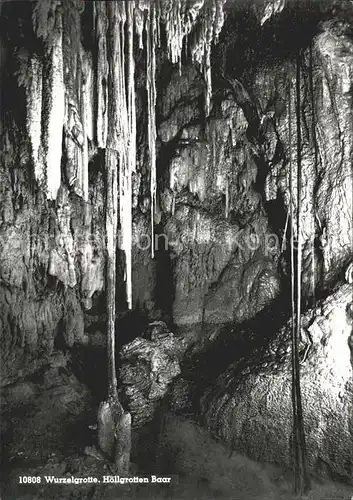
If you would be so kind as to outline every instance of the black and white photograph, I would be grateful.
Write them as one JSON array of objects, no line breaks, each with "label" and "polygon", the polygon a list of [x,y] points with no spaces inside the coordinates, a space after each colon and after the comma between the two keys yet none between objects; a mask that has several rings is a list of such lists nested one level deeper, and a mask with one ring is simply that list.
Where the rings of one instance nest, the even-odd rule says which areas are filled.
[{"label": "black and white photograph", "polygon": [[0,0],[0,500],[353,500],[353,0]]}]

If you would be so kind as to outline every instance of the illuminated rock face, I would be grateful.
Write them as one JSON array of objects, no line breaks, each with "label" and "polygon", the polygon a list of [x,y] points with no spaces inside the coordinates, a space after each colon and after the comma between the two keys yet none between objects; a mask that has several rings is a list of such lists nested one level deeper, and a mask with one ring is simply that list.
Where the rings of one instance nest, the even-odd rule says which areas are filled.
[{"label": "illuminated rock face", "polygon": [[[353,472],[353,435],[352,430],[353,408],[352,400],[353,390],[353,368],[349,346],[352,330],[352,319],[347,309],[351,302],[352,292],[350,284],[344,284],[314,310],[309,310],[303,317],[304,340],[306,331],[313,342],[301,367],[301,382],[304,420],[308,458],[311,467],[324,474],[350,479]],[[232,364],[219,378],[214,386],[206,391],[202,400],[202,408],[207,426],[220,436],[235,449],[244,452],[257,460],[291,465],[290,437],[292,432],[291,372],[290,363],[290,325],[286,325],[263,353],[254,352],[248,360]]]},{"label": "illuminated rock face", "polygon": [[[161,191],[162,222],[169,242],[175,292],[172,312],[174,323],[184,327],[201,323],[218,325],[248,319],[278,295],[279,281],[276,265],[280,249],[271,247],[271,232],[260,195],[255,186],[257,166],[246,136],[249,124],[242,109],[228,91],[215,106],[205,128],[197,105],[203,87],[193,67],[185,67],[180,75],[173,73],[162,95],[160,106],[162,117],[159,133],[162,144],[160,154],[162,162],[166,153],[166,176],[170,182]],[[173,148],[172,156],[167,156],[171,144]]]},{"label": "illuminated rock face", "polygon": [[[304,75],[301,83],[302,105],[301,125],[304,131],[302,141],[303,188],[302,193],[301,232],[304,248],[304,257],[302,278],[306,295],[313,295],[313,285],[326,288],[336,281],[342,269],[351,258],[353,245],[352,234],[352,170],[351,161],[353,148],[352,139],[352,99],[351,88],[353,53],[353,46],[348,37],[341,33],[334,24],[327,23],[322,26],[323,32],[314,38],[312,45],[312,58],[308,49],[303,55]],[[288,94],[284,86],[288,79],[288,67],[278,67],[274,81],[270,71],[264,71],[258,74],[251,84],[252,91],[263,107],[274,114],[276,135],[268,133],[269,146],[274,151],[278,142],[284,147],[285,157],[279,160],[270,170],[266,180],[266,197],[268,201],[282,199],[289,211],[289,168],[286,164],[289,156],[289,133]],[[295,167],[297,160],[296,143],[296,128],[294,80],[292,77],[293,87],[291,96],[292,110],[291,122],[292,126],[292,160]],[[296,171],[294,167],[294,184],[296,189]]]},{"label": "illuminated rock face", "polygon": [[29,372],[35,371],[42,365],[48,363],[55,346],[55,339],[63,338],[67,346],[72,346],[74,342],[82,342],[84,334],[84,309],[90,309],[92,297],[104,289],[104,238],[101,215],[103,208],[97,196],[92,194],[91,200],[97,201],[84,210],[79,199],[68,195],[67,191],[60,189],[56,208],[50,208],[43,202],[40,210],[36,210],[31,193],[25,185],[20,187],[23,200],[21,205],[14,204],[18,187],[14,188],[6,175],[2,172],[3,186],[7,188],[7,197],[2,197],[3,201],[1,211],[3,223],[0,230],[0,248],[1,276],[0,295],[2,378],[3,384],[24,376]]},{"label": "illuminated rock face", "polygon": [[[249,293],[251,286],[257,287],[256,276],[251,276],[244,297],[241,292],[244,268],[262,262],[262,273],[269,272],[268,303],[276,294],[278,257],[282,263],[289,243],[289,155],[291,141],[294,193],[296,197],[296,100],[292,61],[274,67],[270,64],[256,71],[247,87],[252,99],[243,91],[234,94],[227,89],[222,92],[205,127],[198,107],[202,86],[193,68],[184,68],[181,74],[173,73],[161,96],[160,155],[162,164],[166,163],[166,187],[161,190],[161,206],[165,231],[172,242],[171,249],[175,281],[174,322],[184,325],[221,318],[225,321],[241,320],[255,313]],[[311,53],[308,48],[303,54],[303,73],[301,85],[302,107],[302,155],[301,236],[303,243],[303,259],[302,280],[304,297],[309,301],[333,284],[352,255],[352,112],[351,79],[353,48],[347,37],[338,34],[336,26],[323,24],[324,32],[314,38]],[[237,244],[238,235],[253,231],[270,246],[267,251],[260,247],[254,256],[251,245]],[[250,132],[261,139],[255,148],[248,140]],[[212,309],[218,308],[219,315],[206,313],[211,294]],[[276,249],[271,248],[271,234],[278,238]],[[296,232],[296,201],[293,205],[293,225]],[[206,270],[210,259],[215,261],[214,271]],[[269,253],[274,265],[269,269]],[[290,98],[288,93],[289,81],[292,87]],[[289,116],[289,99],[293,113]],[[288,137],[291,123],[292,137]],[[230,252],[230,241],[235,244]],[[253,106],[253,114],[247,110]]]},{"label": "illuminated rock face", "polygon": [[[251,251],[234,253],[229,248],[228,241],[234,239],[241,222],[256,227],[265,235],[269,227],[282,239],[285,232],[286,214],[289,209],[289,120],[292,126],[292,164],[297,168],[294,60],[281,64],[277,60],[259,66],[246,86],[252,102],[245,101],[245,93],[223,94],[213,111],[218,120],[211,115],[208,130],[199,125],[203,120],[197,113],[198,80],[191,72],[171,76],[168,103],[160,129],[161,142],[175,144],[176,152],[169,158],[170,184],[172,203],[166,203],[167,231],[175,236],[172,247],[175,293],[173,308],[175,322],[185,326],[202,321],[204,337],[211,322],[239,323],[251,317],[264,306],[252,303],[252,296],[259,297],[264,281],[263,294],[270,302],[276,296],[278,275],[261,250],[255,256]],[[352,289],[351,285],[352,235],[352,67],[353,46],[349,37],[334,23],[322,23],[322,32],[313,37],[311,53],[308,47],[302,52],[301,111],[303,180],[301,230],[304,244],[302,277],[304,298],[309,302],[317,300],[317,309],[309,309],[303,318],[304,338],[306,329],[313,343],[302,366],[303,409],[310,467],[325,474],[350,479],[353,471],[352,396]],[[197,378],[219,360],[222,365],[230,367],[216,380],[210,379],[201,402],[201,411],[208,427],[231,446],[259,460],[291,465],[290,437],[292,432],[292,417],[289,326],[278,331],[271,330],[272,340],[259,352],[259,337],[268,335],[267,328],[274,328],[270,321],[254,331],[244,329],[244,341],[248,346],[243,358],[236,363],[230,360],[240,357],[241,341],[232,338],[237,328],[225,330],[223,351],[210,348],[209,364],[202,365],[191,384],[189,403],[198,386]],[[263,166],[244,139],[252,126],[261,137]],[[237,117],[238,129],[227,121],[227,107],[232,117]],[[243,139],[242,145],[235,154],[231,148],[231,135],[235,144]],[[273,225],[280,211],[284,214],[282,227]],[[253,187],[262,178],[259,198]],[[217,140],[213,141],[211,124],[214,119]],[[252,104],[256,111],[252,120],[247,106]],[[212,161],[214,141],[216,145],[216,162]],[[240,157],[248,168],[242,174]],[[190,88],[189,98],[180,90]],[[323,292],[330,297],[324,300],[318,298]],[[243,205],[248,219],[242,221]],[[226,198],[225,187],[234,195]],[[287,112],[291,98],[292,116]],[[224,143],[229,156],[222,155]],[[290,97],[288,91],[288,81],[292,84]],[[274,252],[274,263],[279,255]]]}]

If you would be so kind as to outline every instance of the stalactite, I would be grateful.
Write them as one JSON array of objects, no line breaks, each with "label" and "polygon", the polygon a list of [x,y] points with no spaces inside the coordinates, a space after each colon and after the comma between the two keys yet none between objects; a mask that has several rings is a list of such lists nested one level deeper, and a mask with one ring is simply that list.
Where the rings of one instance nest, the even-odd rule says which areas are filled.
[{"label": "stalactite", "polygon": [[[119,210],[121,231],[120,236],[120,248],[124,251],[126,264],[125,272],[127,303],[129,308],[132,308],[132,173],[135,169],[136,157],[136,121],[135,98],[133,43],[133,32],[134,28],[133,21],[134,2],[117,4],[116,18],[117,22],[116,27],[117,31],[115,53],[114,51],[115,76],[116,80],[114,98],[118,106],[116,121],[116,141],[119,158]],[[128,32],[127,49],[127,57],[125,61],[125,24]],[[109,113],[109,121],[112,119]]]},{"label": "stalactite", "polygon": [[176,195],[174,191],[172,193],[172,216],[174,216],[175,212],[175,201]]},{"label": "stalactite", "polygon": [[[311,100],[312,120],[312,139],[314,150],[314,172],[316,179],[318,176],[318,150],[316,134],[316,125],[315,102],[314,96],[313,73],[313,64],[312,43],[309,48],[309,80]],[[316,301],[315,293],[316,289],[316,265],[315,244],[316,222],[317,215],[316,212],[315,187],[313,185],[312,202],[312,233],[311,237],[312,241],[311,243],[312,263],[312,307],[315,307]]]},{"label": "stalactite", "polygon": [[225,194],[225,218],[228,219],[229,215],[229,179],[227,175],[226,179]]},{"label": "stalactite", "polygon": [[[301,225],[300,221],[301,215],[302,176],[301,159],[301,104],[300,100],[301,92],[300,66],[301,58],[298,53],[296,63],[296,111],[297,133],[297,240],[296,284],[296,286],[294,276],[295,272],[293,238],[294,234],[293,227],[293,211],[291,221],[291,265],[292,309],[292,393],[293,415],[293,442],[294,464],[294,487],[295,493],[304,493],[309,486],[309,481],[306,466],[305,437],[302,407],[300,381],[299,348],[299,343],[301,336],[301,281],[302,261],[301,246],[302,242],[301,233]],[[292,164],[291,166],[290,180],[291,200],[291,208],[292,206],[293,181],[292,172]],[[291,110],[289,110],[289,122],[291,128]],[[290,131],[290,149],[291,147],[291,129]],[[291,92],[289,98],[289,104],[291,101]],[[294,323],[294,308],[296,322]]]},{"label": "stalactite", "polygon": [[[65,112],[65,132],[66,162],[66,174],[68,185],[74,189],[77,195],[83,196],[83,177],[85,168],[84,161],[84,148],[85,138],[80,116],[83,115],[82,110],[77,109],[77,105],[76,98],[68,92],[66,95]],[[88,157],[86,167],[88,169]]]},{"label": "stalactite", "polygon": [[89,161],[88,150],[87,124],[87,116],[84,110],[83,127],[83,147],[82,156],[81,179],[81,184],[80,188],[82,194],[82,198],[87,202],[88,200],[88,165]]},{"label": "stalactite", "polygon": [[107,139],[108,117],[108,95],[107,82],[108,74],[107,51],[107,42],[106,38],[107,34],[107,15],[105,2],[95,2],[96,20],[96,29],[98,50],[97,51],[97,122],[96,131],[98,146],[100,148],[105,148]]},{"label": "stalactite", "polygon": [[96,3],[94,0],[92,3],[92,24],[94,31],[96,31],[97,25],[97,14]]},{"label": "stalactite", "polygon": [[[282,253],[285,249],[286,247],[286,242],[288,227],[289,220],[290,214],[290,210],[288,210],[287,213],[285,225],[283,233],[283,235],[281,247],[281,251]],[[292,200],[290,200],[290,203],[292,203]]]},{"label": "stalactite", "polygon": [[62,144],[62,137],[65,113],[65,90],[63,72],[62,28],[62,16],[58,11],[56,14],[56,24],[50,58],[51,62],[49,82],[47,90],[47,119],[44,150],[45,152],[46,177],[47,185],[47,195],[48,199],[55,199],[61,183],[61,166]]},{"label": "stalactite", "polygon": [[31,143],[32,154],[32,158],[34,169],[35,178],[40,185],[45,181],[45,170],[43,160],[43,154],[41,138],[42,99],[42,64],[35,55],[30,59],[29,74],[30,79],[26,89],[26,116],[26,123],[28,135]]},{"label": "stalactite", "polygon": [[[117,385],[115,363],[115,301],[116,279],[116,247],[117,225],[117,171],[118,156],[117,151],[113,148],[107,147],[106,156],[107,188],[106,211],[106,226],[107,248],[107,270],[106,274],[107,316],[108,346],[108,371],[109,395],[116,395],[116,389]],[[111,147],[113,145],[111,140]]]},{"label": "stalactite", "polygon": [[136,8],[134,16],[135,20],[135,29],[138,39],[138,43],[139,49],[143,49],[143,37],[144,21],[144,17],[143,12],[140,8]]},{"label": "stalactite", "polygon": [[210,105],[212,94],[211,61],[210,63],[211,51],[211,46],[213,42],[217,42],[218,38],[224,22],[224,16],[223,7],[226,0],[205,0],[204,6],[204,10],[201,23],[199,35],[191,50],[192,58],[193,62],[198,62],[204,73],[206,86],[205,93],[205,113],[208,117],[210,110]]},{"label": "stalactite", "polygon": [[[125,412],[118,398],[115,359],[115,322],[116,290],[116,258],[118,211],[118,163],[128,169],[126,151],[128,147],[128,121],[126,104],[124,60],[122,44],[126,17],[124,12],[125,6],[114,2],[108,2],[109,25],[108,50],[109,69],[108,76],[109,106],[108,111],[109,115],[106,154],[106,225],[107,247],[107,265],[106,282],[108,333],[107,344],[108,366],[108,401],[100,404],[98,415],[99,430],[98,428],[99,443],[101,447],[107,447],[111,454],[113,449],[115,449],[114,457],[110,456],[114,461],[118,473],[128,474],[131,446],[131,415]],[[119,178],[120,184],[123,179]]]},{"label": "stalactite", "polygon": [[155,0],[156,21],[156,34],[157,46],[160,47],[161,45],[161,36],[160,32],[161,16],[161,8],[160,1],[162,0]]},{"label": "stalactite", "polygon": [[211,66],[211,62],[210,58],[211,54],[211,49],[209,45],[207,45],[205,49],[205,55],[204,70],[206,86],[205,93],[205,116],[209,116],[210,112],[212,93],[212,83]]},{"label": "stalactite", "polygon": [[[183,36],[181,32],[180,6],[181,0],[163,0],[163,17],[165,24],[166,28],[167,46],[168,57],[173,64],[179,63],[182,48]],[[151,14],[154,10],[154,6],[151,10]]]},{"label": "stalactite", "polygon": [[136,168],[136,121],[135,90],[135,74],[134,51],[134,15],[135,1],[126,2],[127,20],[128,46],[127,75],[127,97],[128,129],[129,138],[128,147],[128,178],[127,180],[128,188],[126,196],[128,197],[127,204],[127,209],[130,215],[126,223],[126,246],[125,250],[126,258],[126,273],[127,303],[130,310],[132,307],[132,174]]},{"label": "stalactite", "polygon": [[37,0],[34,6],[33,11],[32,18],[33,28],[38,37],[42,38],[43,40],[47,42],[49,47],[51,44],[52,38],[55,28],[55,12],[56,8],[60,2],[57,0]]},{"label": "stalactite", "polygon": [[152,259],[154,256],[154,219],[156,203],[156,136],[157,138],[156,128],[156,56],[155,52],[157,39],[156,34],[156,18],[154,6],[152,7],[148,13],[145,26],[147,39],[147,86],[148,108],[148,140],[150,163],[150,184],[151,206],[151,251]]},{"label": "stalactite", "polygon": [[[298,444],[296,437],[297,417],[296,378],[296,371],[298,364],[296,361],[297,354],[296,327],[295,290],[295,270],[294,247],[294,234],[293,183],[292,143],[292,116],[291,103],[292,97],[291,80],[289,81],[288,98],[288,119],[289,129],[288,133],[289,137],[289,164],[290,170],[289,174],[290,210],[290,240],[291,284],[291,335],[292,347],[291,351],[292,357],[292,398],[293,420],[293,453],[295,480],[297,483],[298,465],[299,457]],[[295,488],[297,487],[295,482]]]},{"label": "stalactite", "polygon": [[210,111],[211,102],[212,94],[212,85],[211,62],[211,45],[213,40],[214,32],[214,25],[216,16],[217,8],[216,9],[217,2],[209,2],[208,8],[206,11],[206,15],[207,23],[205,27],[205,38],[203,41],[203,57],[204,59],[203,64],[205,79],[206,86],[205,91],[205,115],[209,117]]},{"label": "stalactite", "polygon": [[[198,21],[200,25],[196,37],[190,45],[192,60],[200,65],[200,69],[204,74],[206,84],[205,95],[205,112],[207,117],[210,110],[210,104],[212,93],[211,68],[211,46],[213,41],[217,41],[220,32],[224,22],[224,16],[223,7],[226,0],[195,0],[188,2],[184,0],[163,0],[160,6],[160,19],[164,22],[166,30],[166,37],[168,57],[172,63],[181,65],[181,56],[184,44],[189,45],[188,38],[193,28]],[[157,17],[157,35],[156,37],[157,45],[160,39],[159,32],[159,14]]]},{"label": "stalactite", "polygon": [[109,24],[109,34],[107,47],[109,68],[108,75],[108,127],[106,157],[106,225],[107,249],[107,268],[106,279],[108,338],[108,368],[109,396],[117,399],[115,359],[115,305],[116,283],[116,259],[118,212],[118,164],[122,165],[124,158],[120,157],[125,153],[121,150],[125,137],[121,137],[121,107],[125,100],[122,95],[122,89],[123,69],[121,65],[121,52],[120,48],[121,36],[121,28],[118,15],[118,5],[114,4],[108,4]]},{"label": "stalactite", "polygon": [[261,25],[264,25],[269,19],[278,14],[284,9],[286,2],[286,0],[270,0],[267,4],[264,11],[263,15],[261,19]]},{"label": "stalactite", "polygon": [[83,67],[84,81],[82,87],[83,93],[82,98],[85,116],[85,127],[87,138],[92,142],[94,138],[94,110],[93,106],[94,100],[94,92],[93,69],[93,65],[92,60],[90,56],[86,54],[83,58],[84,62]]},{"label": "stalactite", "polygon": [[82,54],[83,66],[83,81],[81,87],[81,111],[83,134],[82,157],[81,180],[81,184],[80,189],[84,200],[88,202],[88,164],[89,160],[88,153],[88,140],[93,140],[93,110],[92,105],[93,101],[92,82],[92,64],[90,59]]}]

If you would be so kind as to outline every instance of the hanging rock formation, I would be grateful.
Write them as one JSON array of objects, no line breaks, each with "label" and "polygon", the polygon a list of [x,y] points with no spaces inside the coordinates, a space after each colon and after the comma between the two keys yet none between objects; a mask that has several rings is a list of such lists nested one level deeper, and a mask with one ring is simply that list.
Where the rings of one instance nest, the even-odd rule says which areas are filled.
[{"label": "hanging rock formation", "polygon": [[[149,321],[165,320],[190,358],[217,338],[246,343],[254,338],[265,348],[271,337],[285,358],[288,328],[273,321],[266,332],[243,326],[269,312],[287,322],[289,271],[288,239],[290,223],[289,150],[292,145],[292,163],[296,164],[296,137],[289,138],[290,122],[294,131],[296,115],[289,116],[289,98],[294,111],[296,102],[294,92],[289,95],[289,83],[294,83],[294,60],[300,55],[301,83],[302,168],[301,221],[304,328],[312,329],[313,345],[303,366],[303,394],[307,425],[318,422],[320,430],[307,436],[310,463],[346,477],[351,471],[350,387],[352,338],[349,327],[348,287],[352,280],[352,167],[353,141],[352,118],[353,18],[351,2],[315,2],[299,7],[296,2],[276,0],[248,3],[218,0],[117,2],[114,22],[111,15],[112,2],[42,1],[26,3],[19,12],[16,2],[1,3],[0,56],[3,113],[0,117],[1,144],[0,183],[0,325],[2,384],[8,385],[53,362],[53,353],[61,348],[70,352],[75,344],[91,344],[99,328],[103,344],[106,339],[107,317],[101,310],[107,299],[105,268],[109,250],[113,294],[110,327],[115,328],[114,319],[129,308],[147,315]],[[251,448],[251,433],[264,436],[258,414],[251,420],[255,406],[247,402],[242,410],[241,399],[248,391],[277,425],[289,432],[290,404],[288,393],[283,394],[283,414],[276,417],[280,383],[288,384],[287,362],[265,361],[264,374],[274,387],[263,404],[254,384],[264,384],[250,365],[246,374],[226,368],[236,361],[233,348],[213,373],[219,395],[209,389],[214,381],[208,379],[200,389],[206,421],[229,442],[262,459],[288,458],[288,444],[267,427],[269,441],[259,453]],[[132,363],[130,355],[136,348],[140,361],[154,355],[163,362],[161,381],[151,381],[151,372],[131,396],[130,404],[137,423],[147,422],[184,363],[165,350],[164,342],[139,338],[123,348],[122,382],[125,388]],[[107,187],[114,217],[107,220]],[[145,414],[138,413],[139,397],[147,401]],[[320,386],[325,376],[331,380],[331,390]],[[338,413],[343,414],[345,427],[338,428]],[[328,456],[330,448],[339,450],[342,456]],[[341,353],[346,363],[334,366]],[[172,367],[172,376],[165,376],[165,366]],[[294,229],[297,207],[292,204]],[[221,386],[230,383],[227,397]],[[315,307],[330,309],[330,316]],[[150,382],[155,390],[149,400]],[[332,411],[332,423],[324,416]],[[330,368],[323,366],[326,355]]]},{"label": "hanging rock formation", "polygon": [[[353,464],[353,436],[351,423],[353,417],[352,394],[353,367],[348,343],[352,329],[352,319],[347,310],[353,294],[349,284],[343,284],[329,298],[317,304],[317,308],[309,311],[302,317],[303,339],[310,338],[310,347],[305,360],[301,366],[301,382],[303,410],[309,465],[321,473],[348,479],[352,478]],[[243,451],[256,460],[291,465],[290,439],[292,422],[290,356],[290,324],[279,331],[264,351],[255,351],[247,358],[243,358],[232,364],[218,379],[216,385],[206,391],[202,399],[202,409],[207,425],[234,449]],[[302,356],[307,348],[302,345]]]}]

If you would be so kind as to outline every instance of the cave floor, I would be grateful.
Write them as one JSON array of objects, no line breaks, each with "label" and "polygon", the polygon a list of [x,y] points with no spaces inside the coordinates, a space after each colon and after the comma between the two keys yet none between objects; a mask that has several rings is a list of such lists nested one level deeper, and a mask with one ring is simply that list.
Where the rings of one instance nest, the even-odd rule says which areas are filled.
[{"label": "cave floor", "polygon": [[[104,484],[101,477],[112,474],[103,462],[92,456],[86,455],[83,450],[95,442],[94,428],[95,413],[89,391],[73,376],[55,369],[46,375],[45,383],[23,382],[9,389],[5,398],[6,410],[2,411],[1,463],[2,500],[43,499],[89,499],[93,500],[138,499],[214,499],[251,500],[292,499],[291,474],[277,467],[254,462],[235,452],[231,454],[227,448],[194,422],[191,417],[182,417],[167,413],[159,432],[159,445],[153,447],[154,433],[147,428],[133,436],[134,446],[132,457],[133,475],[150,478],[150,474],[171,477],[171,485],[147,484],[138,485]],[[312,490],[305,498],[315,500],[349,500],[353,494],[352,487],[313,478]],[[69,477],[97,477],[101,484],[47,484],[44,476]],[[19,484],[19,476],[41,477],[40,484]],[[158,450],[157,458],[147,463],[151,444],[154,451]],[[139,464],[139,457],[144,455],[145,459]]]}]

